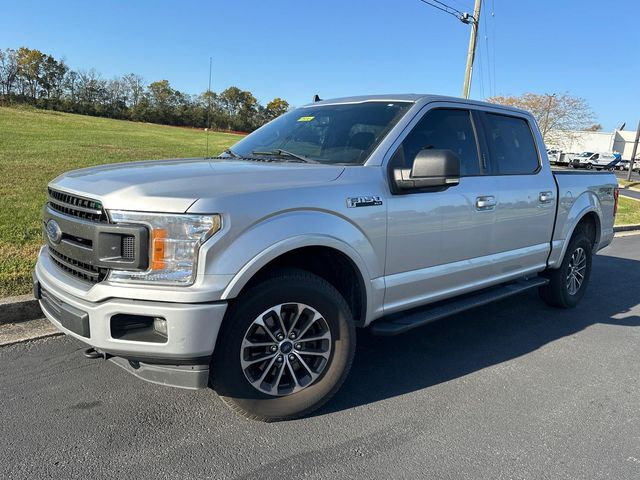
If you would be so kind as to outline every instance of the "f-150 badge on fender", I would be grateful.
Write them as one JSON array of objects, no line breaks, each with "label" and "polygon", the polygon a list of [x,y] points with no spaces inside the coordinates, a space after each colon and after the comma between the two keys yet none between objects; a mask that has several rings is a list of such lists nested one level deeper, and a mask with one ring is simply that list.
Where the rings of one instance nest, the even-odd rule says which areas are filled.
[{"label": "f-150 badge on fender", "polygon": [[351,197],[347,198],[347,208],[363,207],[372,206],[378,206],[383,204],[382,200],[380,196],[361,196],[359,197]]}]

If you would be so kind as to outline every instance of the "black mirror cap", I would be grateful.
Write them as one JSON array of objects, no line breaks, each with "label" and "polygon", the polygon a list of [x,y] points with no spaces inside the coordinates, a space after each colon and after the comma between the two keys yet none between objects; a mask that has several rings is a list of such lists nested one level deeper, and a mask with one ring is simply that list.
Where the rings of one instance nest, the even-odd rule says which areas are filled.
[{"label": "black mirror cap", "polygon": [[393,170],[393,179],[396,189],[396,193],[405,192],[409,190],[434,189],[442,189],[458,184],[460,175],[460,161],[457,155],[451,150],[429,149],[423,149],[416,155],[412,169],[403,169],[401,168]]},{"label": "black mirror cap", "polygon": [[446,149],[423,149],[418,152],[413,163],[413,167],[411,171],[411,178],[418,178],[441,177],[454,178],[459,178],[460,174],[460,161],[458,157],[453,151]]}]

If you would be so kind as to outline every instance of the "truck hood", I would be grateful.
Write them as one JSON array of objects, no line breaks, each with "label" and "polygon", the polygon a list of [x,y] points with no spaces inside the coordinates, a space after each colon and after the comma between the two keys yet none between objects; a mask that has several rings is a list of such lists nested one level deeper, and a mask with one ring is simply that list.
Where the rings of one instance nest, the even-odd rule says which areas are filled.
[{"label": "truck hood", "polygon": [[180,159],[113,164],[71,171],[56,178],[48,185],[53,188],[101,201],[104,208],[153,212],[183,213],[199,198],[221,197],[230,194],[280,189],[292,186],[315,185],[330,182],[338,178],[344,170],[343,166],[275,162],[199,159]]}]

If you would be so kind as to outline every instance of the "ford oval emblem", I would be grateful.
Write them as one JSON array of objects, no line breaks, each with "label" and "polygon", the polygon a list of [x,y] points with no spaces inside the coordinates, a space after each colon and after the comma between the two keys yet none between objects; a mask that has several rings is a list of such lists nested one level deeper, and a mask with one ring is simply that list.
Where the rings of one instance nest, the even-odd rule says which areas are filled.
[{"label": "ford oval emblem", "polygon": [[59,244],[62,238],[62,231],[58,223],[55,220],[51,219],[46,223],[46,229],[47,235],[50,241],[55,244]]}]

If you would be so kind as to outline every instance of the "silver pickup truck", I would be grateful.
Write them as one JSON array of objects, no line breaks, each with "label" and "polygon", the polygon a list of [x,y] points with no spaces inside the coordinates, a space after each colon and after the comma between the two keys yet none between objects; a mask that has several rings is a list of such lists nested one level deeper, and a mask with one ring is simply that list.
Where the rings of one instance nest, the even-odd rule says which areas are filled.
[{"label": "silver pickup truck", "polygon": [[289,112],[246,137],[218,157],[115,164],[69,172],[50,182],[43,220],[46,244],[40,251],[34,275],[34,293],[48,319],[61,330],[88,345],[86,356],[107,358],[143,380],[190,389],[212,387],[235,410],[251,418],[268,421],[302,417],[326,402],[346,379],[355,351],[355,327],[369,327],[375,334],[394,335],[469,308],[535,288],[546,303],[563,308],[574,307],[584,294],[590,275],[592,254],[611,242],[618,195],[617,181],[611,173],[552,172],[538,127],[530,113],[497,105],[433,95],[382,95],[319,101]]}]

